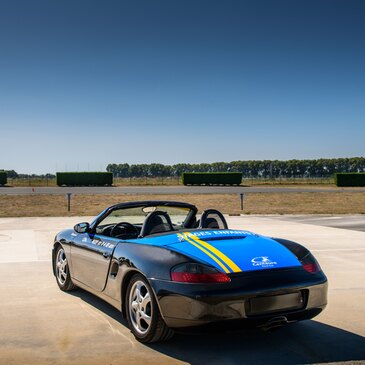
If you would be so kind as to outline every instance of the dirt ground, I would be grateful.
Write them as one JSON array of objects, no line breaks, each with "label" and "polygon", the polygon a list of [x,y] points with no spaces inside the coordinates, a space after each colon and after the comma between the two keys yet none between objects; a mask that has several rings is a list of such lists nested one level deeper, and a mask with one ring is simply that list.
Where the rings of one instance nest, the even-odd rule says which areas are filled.
[{"label": "dirt ground", "polygon": [[141,200],[158,200],[185,201],[196,205],[200,211],[209,208],[215,208],[227,214],[365,214],[365,193],[352,193],[342,192],[336,193],[313,192],[309,193],[251,193],[245,194],[244,207],[241,212],[240,205],[240,200],[237,194],[187,195],[131,195],[127,194],[119,195],[75,195],[71,201],[71,211],[67,212],[67,202],[64,196],[54,195],[0,196],[0,217],[25,217],[58,216],[93,216],[102,211],[105,207],[122,202]]}]

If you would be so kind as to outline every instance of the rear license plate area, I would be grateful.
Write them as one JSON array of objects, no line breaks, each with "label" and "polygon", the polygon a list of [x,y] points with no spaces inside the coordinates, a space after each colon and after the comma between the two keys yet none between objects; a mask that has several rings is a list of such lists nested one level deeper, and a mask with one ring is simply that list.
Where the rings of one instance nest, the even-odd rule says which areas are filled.
[{"label": "rear license plate area", "polygon": [[303,294],[301,291],[292,293],[277,295],[252,298],[247,301],[245,306],[246,310],[246,314],[249,316],[262,315],[275,312],[282,312],[300,309],[304,308],[305,302]]}]

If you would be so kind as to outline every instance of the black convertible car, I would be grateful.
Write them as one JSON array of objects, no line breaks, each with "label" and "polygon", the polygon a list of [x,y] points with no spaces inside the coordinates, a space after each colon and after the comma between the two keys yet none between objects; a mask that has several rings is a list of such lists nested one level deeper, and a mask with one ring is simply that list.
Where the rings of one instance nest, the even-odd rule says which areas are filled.
[{"label": "black convertible car", "polygon": [[327,301],[327,279],[313,255],[303,246],[287,240],[261,236],[247,231],[229,229],[223,215],[217,210],[205,210],[198,220],[196,207],[186,203],[166,201],[145,201],[119,204],[106,209],[90,223],[79,223],[74,228],[60,232],[55,238],[52,255],[54,272],[59,288],[66,291],[79,287],[91,292],[117,308],[125,316],[134,335],[140,342],[153,342],[169,339],[176,329],[226,321],[243,321],[267,328],[314,317],[325,308]]}]

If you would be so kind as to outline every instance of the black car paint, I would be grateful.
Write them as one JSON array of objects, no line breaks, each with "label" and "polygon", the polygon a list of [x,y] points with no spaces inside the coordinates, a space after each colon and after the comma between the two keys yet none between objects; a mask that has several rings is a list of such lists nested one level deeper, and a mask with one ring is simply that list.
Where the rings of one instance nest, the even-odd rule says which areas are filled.
[{"label": "black car paint", "polygon": [[[198,284],[173,283],[169,281],[151,280],[151,284],[159,300],[160,306],[166,322],[170,327],[187,327],[204,324],[214,321],[233,319],[241,319],[249,317],[246,312],[246,302],[252,298],[271,296],[304,291],[303,295],[306,301],[302,309],[297,311],[291,311],[285,314],[298,315],[306,311],[309,304],[309,290],[316,301],[322,305],[317,306],[318,312],[325,308],[327,301],[326,291],[327,285],[327,279],[323,273],[311,274],[300,268],[287,269],[267,270],[260,272],[231,275],[231,282],[223,286],[219,284],[202,285]],[[273,317],[273,314],[264,314],[251,317],[249,319],[258,321]]]},{"label": "black car paint", "polygon": [[[125,205],[119,204],[105,210],[91,223],[89,232],[83,234],[77,233],[73,230],[66,230],[56,235],[52,257],[54,262],[55,249],[57,245],[63,246],[69,259],[71,276],[75,284],[89,291],[105,300],[124,313],[124,295],[130,278],[136,273],[140,273],[146,277],[153,290],[162,315],[168,326],[176,328],[194,326],[223,320],[244,319],[262,323],[276,316],[275,313],[249,317],[246,312],[246,304],[251,298],[277,295],[299,291],[303,291],[303,297],[306,301],[300,310],[290,311],[281,314],[293,320],[304,318],[310,318],[322,311],[327,303],[327,279],[322,271],[314,274],[306,272],[302,267],[285,269],[265,270],[261,272],[230,274],[231,282],[227,284],[193,284],[172,282],[170,276],[170,269],[176,265],[194,261],[185,255],[172,251],[167,248],[133,243],[99,235],[95,235],[95,228],[100,221],[113,210]],[[274,239],[297,255],[309,251],[302,246],[288,240]],[[94,281],[91,269],[93,265],[99,265],[99,273],[93,272],[98,275],[102,272],[101,284]],[[194,207],[193,213],[189,219],[194,219],[196,211],[195,207],[181,203],[169,202],[165,205]],[[92,243],[97,238],[111,244],[113,248]],[[74,273],[83,270],[85,275],[83,281]],[[142,202],[128,203],[128,207],[138,206]],[[161,202],[149,201],[148,205],[161,205]],[[83,261],[82,266],[75,271],[76,265],[80,263],[80,256]],[[314,297],[314,305],[309,306],[308,299]],[[79,262],[75,261],[75,251],[79,256]],[[88,242],[82,242],[85,237]]]}]

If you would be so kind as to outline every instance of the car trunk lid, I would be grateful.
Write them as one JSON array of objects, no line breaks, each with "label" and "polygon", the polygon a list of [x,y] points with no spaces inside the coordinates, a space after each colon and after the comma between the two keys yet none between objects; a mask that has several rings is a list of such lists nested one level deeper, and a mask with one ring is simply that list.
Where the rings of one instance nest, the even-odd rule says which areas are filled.
[{"label": "car trunk lid", "polygon": [[250,232],[237,230],[202,230],[175,234],[177,240],[172,240],[170,235],[170,242],[163,245],[170,249],[196,259],[198,261],[207,263],[226,273],[234,273],[301,266],[295,255],[281,244],[268,237],[256,235]]}]

